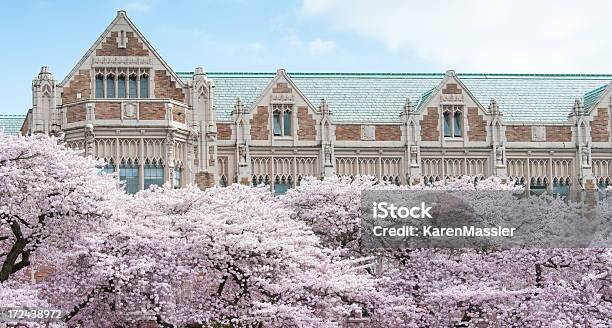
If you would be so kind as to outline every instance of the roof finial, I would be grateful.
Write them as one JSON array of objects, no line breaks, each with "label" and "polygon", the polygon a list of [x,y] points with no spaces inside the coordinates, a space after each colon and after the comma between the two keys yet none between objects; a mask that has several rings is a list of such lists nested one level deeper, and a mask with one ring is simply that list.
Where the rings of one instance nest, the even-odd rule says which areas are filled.
[{"label": "roof finial", "polygon": [[491,114],[497,115],[501,113],[500,112],[498,104],[494,98],[491,98],[489,106],[489,111],[490,109]]},{"label": "roof finial", "polygon": [[124,10],[118,10],[117,12],[117,16],[124,17],[126,16],[126,11]]},{"label": "roof finial", "polygon": [[580,98],[576,98],[574,103],[573,110],[575,115],[582,115],[584,112],[584,108],[582,102]]},{"label": "roof finial", "polygon": [[319,108],[321,113],[324,114],[330,114],[329,107],[325,98],[326,97],[321,97],[320,104]]},{"label": "roof finial", "polygon": [[454,70],[450,69],[446,71],[445,74],[447,76],[455,76],[456,74]]},{"label": "roof finial", "polygon": [[236,103],[234,106],[234,114],[243,114],[244,112],[244,106],[243,104],[240,96],[239,95],[236,99]]},{"label": "roof finial", "polygon": [[414,106],[411,101],[409,97],[407,97],[406,100],[404,107],[404,111],[405,113],[409,113],[413,112],[414,108]]},{"label": "roof finial", "polygon": [[204,68],[200,66],[195,68],[195,74],[198,75],[204,75],[205,73]]}]

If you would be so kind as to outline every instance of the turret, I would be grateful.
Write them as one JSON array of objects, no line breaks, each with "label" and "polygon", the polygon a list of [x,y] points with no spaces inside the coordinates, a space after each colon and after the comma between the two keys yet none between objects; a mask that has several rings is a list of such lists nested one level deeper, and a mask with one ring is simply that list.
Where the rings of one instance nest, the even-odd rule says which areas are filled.
[{"label": "turret", "polygon": [[60,130],[61,126],[61,120],[56,108],[56,82],[53,76],[49,71],[47,66],[42,66],[40,72],[37,77],[33,80],[32,85],[33,104],[32,105],[32,125],[31,127],[32,133],[54,133]]}]

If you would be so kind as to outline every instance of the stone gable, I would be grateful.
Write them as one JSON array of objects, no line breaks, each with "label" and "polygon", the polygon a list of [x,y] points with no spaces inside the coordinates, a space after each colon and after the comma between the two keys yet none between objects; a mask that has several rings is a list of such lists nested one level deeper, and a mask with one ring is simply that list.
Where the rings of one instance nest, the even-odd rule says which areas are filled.
[{"label": "stone gable", "polygon": [[96,51],[97,56],[149,56],[149,50],[145,46],[134,34],[134,32],[125,32],[127,41],[126,48],[119,48],[118,38],[119,36],[119,32],[115,31],[110,33],[110,35],[105,38]]}]

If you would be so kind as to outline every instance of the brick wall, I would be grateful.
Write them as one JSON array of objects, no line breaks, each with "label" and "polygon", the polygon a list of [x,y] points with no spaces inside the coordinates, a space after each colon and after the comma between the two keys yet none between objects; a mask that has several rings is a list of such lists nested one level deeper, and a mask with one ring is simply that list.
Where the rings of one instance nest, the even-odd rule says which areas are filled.
[{"label": "brick wall", "polygon": [[459,86],[455,83],[450,83],[446,84],[445,88],[442,89],[442,93],[445,94],[461,94],[462,92],[462,90],[457,87]]},{"label": "brick wall", "polygon": [[185,98],[182,88],[176,86],[176,82],[172,80],[171,76],[168,75],[166,70],[156,70],[154,78],[155,82],[155,96],[158,98],[166,98],[173,99],[177,101],[184,102]]},{"label": "brick wall", "polygon": [[268,140],[270,133],[268,128],[269,112],[268,106],[258,106],[252,117],[250,121],[251,129],[250,134],[251,132],[251,140]]},{"label": "brick wall", "polygon": [[139,120],[165,120],[165,107],[163,103],[158,103],[144,102],[140,103],[139,112]]},{"label": "brick wall", "polygon": [[478,108],[474,107],[468,108],[467,118],[469,129],[468,133],[468,137],[470,141],[486,141],[486,123],[482,116],[478,114]]},{"label": "brick wall", "polygon": [[80,104],[66,108],[66,117],[67,123],[71,123],[83,121],[86,119],[86,115],[85,106],[84,104]]},{"label": "brick wall", "polygon": [[572,138],[572,132],[570,126],[546,126],[546,141],[553,142],[571,142]]},{"label": "brick wall", "polygon": [[530,142],[532,139],[532,126],[507,125],[506,128],[506,135],[507,141],[512,142]]},{"label": "brick wall", "polygon": [[440,132],[438,127],[439,123],[439,116],[437,107],[427,107],[427,114],[423,116],[422,120],[420,121],[421,131],[421,139],[424,141],[439,141]]},{"label": "brick wall", "polygon": [[231,125],[229,124],[221,124],[217,123],[217,131],[218,139],[221,140],[231,140],[232,138],[232,134]]},{"label": "brick wall", "polygon": [[401,141],[401,131],[400,126],[394,125],[377,125],[375,128],[375,141]]},{"label": "brick wall", "polygon": [[288,83],[277,83],[272,89],[272,93],[291,93],[292,91],[292,90],[288,85]]},{"label": "brick wall", "polygon": [[336,140],[341,141],[357,141],[361,140],[361,126],[356,124],[341,124],[336,126]]},{"label": "brick wall", "polygon": [[186,122],[186,118],[185,109],[183,108],[174,106],[173,109],[172,113],[173,121],[179,122],[184,124]]},{"label": "brick wall", "polygon": [[121,107],[120,103],[114,102],[116,103],[96,103],[94,111],[95,111],[95,118],[100,120],[121,119]]},{"label": "brick wall", "polygon": [[595,142],[609,142],[609,133],[608,124],[609,126],[608,117],[608,108],[598,108],[597,113],[594,117],[591,123],[591,127],[592,141]]},{"label": "brick wall", "polygon": [[98,49],[96,49],[96,56],[148,56],[149,52],[144,45],[134,34],[134,32],[126,32],[127,41],[126,48],[119,48],[117,42],[119,34],[118,32],[111,32],[110,36],[107,36],[103,41]]},{"label": "brick wall", "polygon": [[90,99],[92,90],[91,89],[91,78],[89,70],[79,70],[71,79],[66,87],[63,88],[62,97],[62,102],[64,103],[71,102],[77,100],[77,93],[81,93],[81,99]]},{"label": "brick wall", "polygon": [[316,121],[308,111],[308,107],[303,107],[298,107],[297,116],[298,132],[297,132],[299,140],[316,140]]},{"label": "brick wall", "polygon": [[212,174],[204,172],[199,172],[195,174],[196,185],[202,190],[209,188],[214,186],[214,179]]}]

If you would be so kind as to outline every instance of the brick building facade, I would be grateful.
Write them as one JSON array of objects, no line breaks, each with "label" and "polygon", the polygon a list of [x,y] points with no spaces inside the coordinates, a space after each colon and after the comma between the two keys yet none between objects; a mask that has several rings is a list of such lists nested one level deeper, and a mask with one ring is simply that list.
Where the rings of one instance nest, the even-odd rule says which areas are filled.
[{"label": "brick building facade", "polygon": [[234,183],[265,183],[279,193],[298,183],[302,177],[369,174],[380,179],[402,184],[428,183],[462,175],[509,177],[533,187],[553,189],[593,188],[609,183],[612,157],[611,120],[612,75],[458,74],[451,70],[441,74],[383,73],[289,73],[280,68],[276,73],[206,73],[201,67],[192,72],[175,72],[159,55],[122,10],[63,81],[56,81],[45,66],[33,83],[33,105],[23,125],[22,134],[64,132],[67,145],[85,150],[85,154],[105,160],[108,164],[105,170],[118,172],[121,179],[130,182],[132,191],[165,181],[179,186],[195,183],[202,187]]}]

